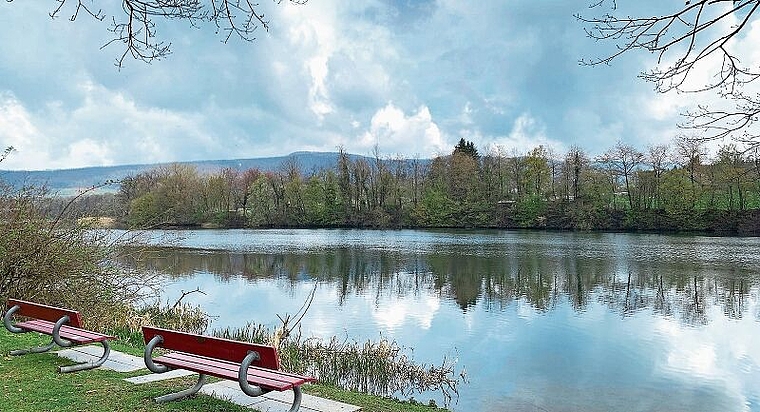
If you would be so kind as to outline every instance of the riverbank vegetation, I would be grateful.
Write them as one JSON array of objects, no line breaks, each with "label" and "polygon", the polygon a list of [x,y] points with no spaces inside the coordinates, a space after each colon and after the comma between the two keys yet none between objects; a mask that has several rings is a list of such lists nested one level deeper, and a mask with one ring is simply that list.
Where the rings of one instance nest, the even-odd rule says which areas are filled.
[{"label": "riverbank vegetation", "polygon": [[[77,199],[70,199],[61,207],[41,188],[14,189],[8,186],[0,186],[0,301],[5,302],[9,297],[19,298],[76,309],[82,313],[86,328],[116,335],[123,342],[141,347],[140,329],[143,324],[199,333],[208,333],[209,318],[204,312],[179,300],[173,304],[161,304],[158,300],[159,277],[153,271],[131,269],[119,263],[124,254],[139,254],[142,249],[134,247],[137,235],[127,232],[116,237],[110,232],[93,230],[73,213]],[[37,384],[21,388],[32,393],[32,400],[23,397],[2,403],[7,406],[17,404],[38,405],[29,410],[81,410],[70,386],[64,385],[43,389]],[[385,388],[384,395],[420,391],[419,381],[380,374],[364,363],[364,370],[351,363],[333,372],[349,374],[368,373],[361,378],[373,388]],[[307,341],[289,339],[281,335],[274,343],[282,349],[291,365],[303,366],[312,375],[315,370],[308,365],[309,358],[290,355],[318,348]],[[369,345],[374,348],[390,348],[394,354],[389,362],[378,364],[382,368],[394,363],[396,375],[415,369],[424,375],[413,375],[414,379],[424,378],[425,368],[409,361],[392,341]],[[354,346],[344,345],[337,350],[323,353],[322,360],[333,365]],[[13,380],[12,376],[19,373],[29,377],[35,374],[24,372],[24,365],[36,369],[19,360],[11,371],[1,370],[6,381]],[[388,409],[400,411],[417,410],[420,405],[396,402],[400,407]],[[137,405],[141,399],[130,399],[124,404],[131,405],[128,410],[145,410],[144,406]],[[68,399],[62,408],[49,401],[48,397]],[[445,369],[444,384],[453,373],[453,368]],[[324,389],[328,393],[346,392],[336,387]],[[373,362],[375,358],[358,356],[357,360]],[[41,392],[44,399],[37,399],[35,392]],[[440,369],[431,368],[429,374],[436,373]],[[398,386],[385,384],[389,379]],[[0,345],[6,339],[0,333]],[[457,386],[448,386],[455,394]],[[423,389],[440,389],[423,385]],[[443,395],[450,399],[451,390]],[[352,397],[362,398],[361,394],[355,393]],[[108,410],[125,410],[120,407]],[[10,390],[7,384],[3,392]],[[101,396],[110,396],[104,391]],[[91,386],[83,382],[82,387]]]},{"label": "riverbank vegetation", "polygon": [[428,160],[381,157],[377,149],[372,157],[351,157],[341,150],[336,156],[335,167],[317,170],[303,170],[296,161],[287,161],[276,171],[223,169],[217,172],[203,174],[190,165],[176,164],[127,177],[121,183],[120,192],[82,200],[79,206],[82,215],[107,215],[130,227],[177,226],[200,227],[361,227],[365,228],[440,227],[527,228],[563,230],[652,231],[694,231],[727,234],[760,234],[760,150],[745,152],[733,144],[724,145],[710,158],[701,140],[681,136],[668,145],[650,146],[644,152],[619,142],[594,159],[581,147],[572,147],[563,156],[541,145],[523,154],[497,147],[481,155],[472,142],[461,140],[451,153]]},{"label": "riverbank vegetation", "polygon": [[[138,385],[123,381],[124,378],[145,374],[144,370],[126,374],[112,371],[97,369],[85,373],[59,374],[56,367],[71,362],[52,353],[34,354],[22,356],[6,356],[9,351],[21,347],[31,347],[46,343],[50,339],[33,333],[14,335],[0,328],[0,378],[3,382],[0,400],[4,410],[23,412],[53,411],[72,412],[101,410],[114,412],[151,411],[228,411],[251,411],[251,409],[202,394],[177,402],[157,404],[153,401],[154,397],[175,391],[177,387],[190,386],[195,378],[189,377]],[[411,402],[405,402],[342,390],[326,385],[316,384],[303,387],[306,393],[353,404],[362,407],[363,412],[414,412],[447,411]],[[114,344],[116,350],[122,351],[141,357],[141,348],[118,343]]]},{"label": "riverbank vegetation", "polygon": [[[383,339],[376,342],[371,341],[361,342],[334,337],[327,341],[315,338],[305,338],[298,332],[285,337],[277,342],[283,368],[295,373],[306,374],[318,377],[320,383],[350,391],[386,397],[399,396],[411,398],[415,395],[433,392],[442,394],[445,406],[458,396],[458,386],[465,381],[464,371],[456,374],[455,363],[445,358],[440,366],[420,364],[411,360],[403,349],[394,341]],[[215,331],[216,335],[222,338],[268,344],[273,343],[273,337],[282,335],[261,325],[248,323],[247,327]],[[431,400],[427,404],[435,407],[435,402]]]}]

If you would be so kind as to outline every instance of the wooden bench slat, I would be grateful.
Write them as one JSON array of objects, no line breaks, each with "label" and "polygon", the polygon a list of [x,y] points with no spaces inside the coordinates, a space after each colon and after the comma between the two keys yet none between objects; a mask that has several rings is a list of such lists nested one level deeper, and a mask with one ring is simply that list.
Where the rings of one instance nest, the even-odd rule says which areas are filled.
[{"label": "wooden bench slat", "polygon": [[240,365],[232,362],[187,354],[179,352],[173,352],[161,356],[153,361],[166,364],[174,362],[179,362],[191,365],[196,364],[203,365],[199,367],[206,367],[217,370],[225,377],[231,379],[236,379],[239,366]]},{"label": "wooden bench slat", "polygon": [[[61,338],[71,341],[77,344],[85,344],[115,339],[114,337],[64,325],[60,328],[60,334]],[[18,323],[14,325],[22,329],[43,333],[51,336],[55,324],[56,323],[38,319]]]},{"label": "wooden bench slat", "polygon": [[[308,377],[282,371],[252,366],[251,366],[248,373],[249,377],[263,378],[286,383],[286,384],[299,385],[309,382],[316,382],[315,378]],[[209,358],[180,352],[174,352],[163,356],[167,356],[176,359],[191,361],[195,361],[203,363],[207,363],[220,368],[228,368],[234,372],[234,379],[236,379],[240,364]],[[252,381],[251,383],[256,383]]]},{"label": "wooden bench slat", "polygon": [[[208,375],[231,380],[237,380],[237,372],[226,369],[212,367],[212,366],[205,363],[200,363],[196,361],[176,359],[170,359],[160,360],[159,358],[158,362],[170,367],[190,370],[196,372]],[[282,382],[274,381],[269,381],[264,379],[251,381],[249,378],[249,382],[270,389],[274,389],[280,391],[291,389],[293,386]]]},{"label": "wooden bench slat", "polygon": [[[170,367],[191,370],[195,372],[202,373],[213,376],[237,381],[240,364],[177,352],[174,352],[155,359],[153,361]],[[300,376],[278,371],[274,371],[263,368],[251,367],[248,371],[248,382],[269,389],[283,391],[291,389],[295,386],[299,386],[305,383],[317,381],[313,378]]]}]

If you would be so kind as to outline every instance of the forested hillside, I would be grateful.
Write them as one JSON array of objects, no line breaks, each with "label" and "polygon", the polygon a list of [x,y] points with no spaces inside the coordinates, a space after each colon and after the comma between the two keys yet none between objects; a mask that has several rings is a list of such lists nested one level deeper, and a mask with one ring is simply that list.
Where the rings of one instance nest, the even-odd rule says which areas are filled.
[{"label": "forested hillside", "polygon": [[263,227],[369,227],[373,228],[432,227],[538,228],[568,230],[695,231],[731,234],[760,234],[760,157],[758,151],[742,152],[734,145],[725,145],[709,159],[701,142],[679,137],[670,145],[649,147],[645,153],[619,142],[594,159],[581,147],[573,147],[562,157],[540,145],[527,153],[506,153],[496,150],[481,155],[472,142],[461,140],[449,155],[427,160],[380,157],[355,157],[340,151],[331,167],[306,170],[292,157],[274,171],[225,169],[207,174],[190,165],[175,164],[146,171],[123,179],[119,193],[86,198],[79,205],[82,214],[111,215],[129,227],[164,226]]},{"label": "forested hillside", "polygon": [[[169,166],[169,164],[140,164],[134,165],[103,166],[57,170],[0,170],[0,179],[16,188],[32,185],[39,187],[44,186],[54,194],[65,195],[74,193],[111,181],[117,183],[109,188],[118,189],[118,182],[125,177],[132,176],[158,168]],[[278,169],[282,163],[289,159],[296,159],[305,171],[320,169],[333,165],[336,157],[335,153],[325,152],[296,152],[285,156],[224,160],[210,160],[183,162],[179,163],[194,167],[199,173],[213,173],[226,168],[239,170],[256,169],[267,171]]]}]

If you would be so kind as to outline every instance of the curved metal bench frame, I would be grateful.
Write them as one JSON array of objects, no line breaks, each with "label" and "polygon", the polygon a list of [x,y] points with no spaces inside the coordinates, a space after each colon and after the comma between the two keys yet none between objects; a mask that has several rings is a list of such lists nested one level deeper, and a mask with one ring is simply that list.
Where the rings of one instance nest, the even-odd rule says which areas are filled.
[{"label": "curved metal bench frame", "polygon": [[[253,397],[257,397],[269,392],[259,386],[250,384],[247,379],[247,372],[253,361],[259,360],[259,354],[254,351],[249,351],[248,354],[241,363],[238,373],[238,382],[242,391],[247,395]],[[164,373],[172,369],[164,365],[158,365],[153,361],[152,354],[156,346],[163,342],[163,337],[160,335],[155,335],[146,346],[144,354],[144,361],[148,369],[154,373]],[[155,398],[156,402],[161,403],[179,399],[196,394],[206,382],[206,375],[199,373],[198,381],[192,387],[178,392],[165,395]],[[302,399],[302,393],[299,386],[294,386],[292,389],[294,393],[294,400],[289,412],[298,412]]]},{"label": "curved metal bench frame", "polygon": [[[62,338],[60,335],[60,330],[62,326],[70,322],[69,316],[62,316],[55,324],[52,331],[52,341],[48,344],[43,346],[26,349],[14,350],[10,352],[10,355],[17,356],[33,353],[42,353],[47,352],[54,348],[56,345],[65,348],[75,346],[75,343]],[[108,359],[110,352],[110,346],[107,340],[99,342],[104,348],[104,354],[96,361],[67,366],[62,366],[58,368],[60,373],[67,373],[96,368],[102,365]],[[27,333],[32,331],[16,327],[12,321],[13,315],[22,307],[15,305],[6,312],[3,318],[3,322],[6,329],[13,333]]]}]

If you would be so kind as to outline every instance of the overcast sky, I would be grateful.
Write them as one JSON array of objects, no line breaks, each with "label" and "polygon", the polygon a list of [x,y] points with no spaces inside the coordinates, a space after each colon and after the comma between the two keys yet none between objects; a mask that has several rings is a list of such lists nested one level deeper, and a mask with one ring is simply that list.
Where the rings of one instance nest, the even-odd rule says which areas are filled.
[{"label": "overcast sky", "polygon": [[[608,67],[579,66],[579,59],[602,56],[612,47],[589,40],[573,14],[600,15],[604,10],[588,9],[589,0],[311,0],[305,5],[260,1],[271,23],[269,34],[261,30],[252,44],[234,39],[225,45],[211,27],[192,28],[183,22],[159,25],[160,37],[172,43],[173,55],[149,65],[128,59],[120,71],[113,64],[123,50],[118,43],[101,49],[110,38],[107,22],[96,22],[84,15],[72,24],[65,14],[54,20],[49,17],[56,1],[0,1],[0,145],[17,148],[0,168],[29,170],[208,159],[230,159],[286,155],[295,151],[336,151],[340,145],[349,153],[370,154],[376,144],[383,156],[429,157],[450,152],[461,137],[471,141],[483,152],[497,146],[508,153],[523,153],[541,143],[563,154],[573,143],[596,155],[620,140],[643,149],[648,145],[672,140],[680,115],[694,99],[683,95],[658,95],[636,75],[653,64],[653,57],[644,53],[626,56]],[[632,6],[649,11],[663,0],[639,0]]]}]

